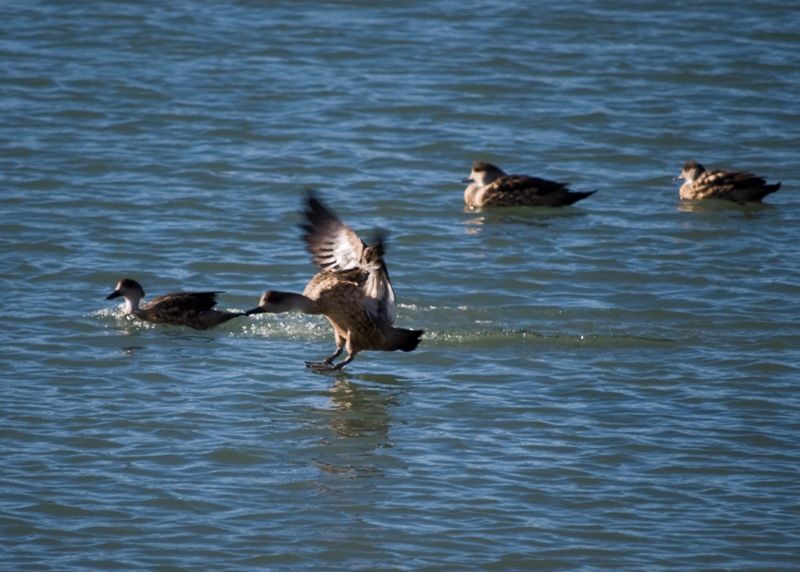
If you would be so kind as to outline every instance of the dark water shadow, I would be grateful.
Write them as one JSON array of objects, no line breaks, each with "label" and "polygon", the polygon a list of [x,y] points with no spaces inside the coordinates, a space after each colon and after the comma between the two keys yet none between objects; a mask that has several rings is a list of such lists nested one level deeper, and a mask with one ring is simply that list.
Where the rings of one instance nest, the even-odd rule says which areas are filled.
[{"label": "dark water shadow", "polygon": [[769,212],[775,208],[773,205],[761,202],[741,203],[719,199],[707,199],[694,201],[682,200],[677,203],[677,210],[681,212],[687,212],[695,214],[740,214],[747,218],[758,218],[758,215]]}]

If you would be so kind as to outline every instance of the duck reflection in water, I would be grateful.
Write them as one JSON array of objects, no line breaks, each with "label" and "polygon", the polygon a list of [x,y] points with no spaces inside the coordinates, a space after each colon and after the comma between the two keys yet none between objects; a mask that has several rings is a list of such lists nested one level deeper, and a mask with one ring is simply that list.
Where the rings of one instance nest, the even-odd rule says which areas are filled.
[{"label": "duck reflection in water", "polygon": [[315,464],[319,469],[327,473],[357,478],[383,475],[386,468],[385,463],[389,456],[383,455],[371,462],[374,451],[393,448],[389,438],[391,423],[391,408],[398,404],[398,392],[403,392],[402,383],[393,376],[372,376],[360,378],[372,383],[391,384],[392,388],[366,386],[340,374],[329,391],[331,408],[316,411],[327,418],[326,426],[331,430],[330,436],[321,440],[321,448]]},{"label": "duck reflection in water", "polygon": [[489,236],[507,236],[518,240],[518,232],[523,228],[541,230],[550,228],[553,224],[548,220],[556,216],[561,217],[585,216],[584,212],[573,210],[568,210],[541,212],[532,217],[530,209],[511,207],[500,212],[496,211],[483,211],[479,214],[469,210],[464,211],[472,216],[462,221],[465,235],[475,236],[485,233]]}]

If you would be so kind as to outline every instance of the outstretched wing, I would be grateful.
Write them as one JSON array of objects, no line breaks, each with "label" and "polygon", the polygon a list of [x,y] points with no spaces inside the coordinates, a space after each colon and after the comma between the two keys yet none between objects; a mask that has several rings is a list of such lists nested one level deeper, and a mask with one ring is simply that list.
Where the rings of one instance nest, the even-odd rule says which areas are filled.
[{"label": "outstretched wing", "polygon": [[155,298],[146,305],[144,309],[149,310],[157,309],[159,313],[166,312],[182,315],[188,312],[200,312],[209,310],[217,304],[216,295],[220,292],[216,291],[208,292],[178,292],[166,294]]},{"label": "outstretched wing", "polygon": [[379,232],[373,245],[369,246],[362,242],[354,231],[339,220],[320,201],[310,194],[307,200],[305,215],[307,223],[301,226],[305,230],[304,238],[315,263],[323,269],[335,272],[345,272],[357,269],[367,275],[361,286],[362,292],[362,304],[367,314],[377,321],[390,324],[394,322],[396,309],[396,299],[383,258],[385,250],[385,234]]},{"label": "outstretched wing", "polygon": [[359,267],[366,247],[353,230],[344,224],[319,201],[313,195],[309,195],[307,199],[305,215],[307,222],[301,226],[305,232],[304,237],[309,251],[315,264],[324,269],[335,270],[347,270]]},{"label": "outstretched wing", "polygon": [[544,196],[556,192],[567,190],[567,183],[563,183],[535,177],[520,175],[508,175],[497,179],[490,184],[488,190],[495,192],[512,194],[523,193],[530,195]]},{"label": "outstretched wing", "polygon": [[383,257],[385,250],[385,233],[379,231],[374,245],[366,247],[362,264],[363,269],[369,273],[364,285],[365,296],[363,304],[367,313],[377,320],[390,324],[394,323],[396,315],[396,298]]}]

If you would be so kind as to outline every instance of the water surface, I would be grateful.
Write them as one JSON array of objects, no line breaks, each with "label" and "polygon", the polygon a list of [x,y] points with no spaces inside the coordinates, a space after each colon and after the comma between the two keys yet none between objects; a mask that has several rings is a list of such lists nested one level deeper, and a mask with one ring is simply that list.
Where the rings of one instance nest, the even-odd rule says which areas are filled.
[{"label": "water surface", "polygon": [[[0,223],[2,300],[0,434],[0,557],[9,569],[441,569],[794,570],[800,539],[800,443],[799,218],[797,152],[800,142],[800,17],[794,3],[548,2],[440,2],[214,2],[32,2],[0,5]],[[364,353],[344,372],[318,375],[302,364],[327,355],[334,345],[328,324],[314,316],[260,315],[204,332],[135,323],[104,298],[122,275],[137,278],[151,295],[182,289],[219,289],[222,308],[251,308],[265,289],[301,290],[314,270],[300,238],[300,207],[310,187],[367,241],[376,226],[389,230],[388,262],[399,301],[398,324],[427,330],[414,353]],[[461,181],[478,158],[508,169],[571,182],[575,190],[600,190],[573,208],[464,212]],[[688,157],[715,166],[750,169],[785,187],[759,206],[679,204],[674,176]]]}]

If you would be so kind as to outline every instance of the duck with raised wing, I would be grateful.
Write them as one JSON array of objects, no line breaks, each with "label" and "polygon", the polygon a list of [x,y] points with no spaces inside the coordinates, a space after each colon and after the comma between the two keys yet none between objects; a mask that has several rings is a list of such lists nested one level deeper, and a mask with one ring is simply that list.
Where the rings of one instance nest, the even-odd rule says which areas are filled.
[{"label": "duck with raised wing", "polygon": [[569,191],[568,184],[525,175],[509,175],[495,165],[482,161],[475,161],[469,176],[464,182],[469,183],[464,192],[464,202],[470,208],[517,206],[546,206],[555,207],[571,205],[597,191],[581,192]]},{"label": "duck with raised wing", "polygon": [[[307,223],[302,226],[306,243],[313,260],[321,269],[309,282],[302,294],[278,291],[267,291],[261,298],[258,306],[248,311],[248,315],[262,313],[277,313],[296,311],[308,314],[322,314],[328,319],[334,330],[336,350],[321,362],[307,362],[307,366],[316,369],[340,369],[352,361],[363,350],[413,351],[417,346],[424,331],[393,327],[395,319],[395,296],[384,260],[384,239],[380,234],[372,246],[361,241],[355,232],[339,220],[313,195],[309,195],[306,202],[305,216]],[[334,360],[344,351],[348,356],[334,365]]]},{"label": "duck with raised wing", "polygon": [[122,296],[125,300],[124,313],[130,315],[147,322],[158,324],[182,325],[201,330],[207,329],[228,321],[233,318],[246,315],[242,312],[229,312],[215,309],[217,291],[203,292],[176,292],[157,297],[151,301],[141,304],[145,294],[141,285],[135,280],[128,278],[123,278],[117,283],[114,291],[105,298],[111,300]]},{"label": "duck with raised wing", "polygon": [[680,174],[675,180],[685,180],[679,191],[680,199],[687,200],[722,199],[740,203],[753,202],[759,202],[766,196],[780,189],[782,183],[768,184],[763,178],[748,172],[728,172],[721,170],[707,171],[703,165],[693,160],[687,160],[684,165]]}]

